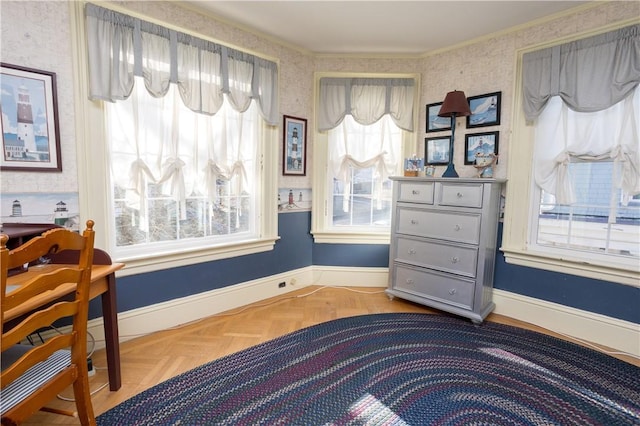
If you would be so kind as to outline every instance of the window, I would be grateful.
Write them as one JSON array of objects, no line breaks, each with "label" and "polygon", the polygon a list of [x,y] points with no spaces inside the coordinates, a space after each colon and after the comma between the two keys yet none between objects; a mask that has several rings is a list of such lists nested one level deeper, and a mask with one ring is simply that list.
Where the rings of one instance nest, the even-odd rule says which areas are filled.
[{"label": "window", "polygon": [[613,185],[614,165],[612,161],[589,162],[577,161],[569,164],[569,171],[576,194],[577,202],[569,204],[558,203],[555,196],[537,188],[540,195],[539,215],[532,215],[532,243],[542,249],[562,251],[562,250],[579,251],[586,257],[607,257],[623,261],[640,262],[640,206],[627,202],[627,198],[622,195],[622,191]]},{"label": "window", "polygon": [[277,63],[227,47],[201,37],[129,16],[114,9],[78,2],[74,7],[74,69],[79,77],[75,82],[78,95],[76,113],[81,211],[97,223],[96,245],[108,251],[116,260],[127,262],[125,275],[145,272],[271,250],[277,238],[277,200],[269,195],[277,192],[277,142],[279,115],[277,109]]},{"label": "window", "polygon": [[639,160],[640,92],[631,67],[621,57],[630,58],[619,52],[634,54],[628,43],[637,43],[639,26],[631,26],[531,52],[519,52],[519,66],[512,140],[518,141],[510,146],[509,166],[502,250],[507,262],[637,286],[640,282],[640,208],[634,201],[640,192]]},{"label": "window", "polygon": [[106,104],[106,120],[111,169],[110,177],[115,237],[114,254],[126,257],[141,251],[151,252],[178,246],[191,247],[257,238],[259,230],[256,225],[257,190],[254,184],[260,176],[257,160],[261,155],[258,127],[259,117],[254,103],[246,112],[236,112],[226,100],[221,109],[213,116],[198,114],[188,109],[181,100],[176,86],[172,85],[165,97],[155,98],[148,93],[142,80],[134,84],[134,93],[126,100]]},{"label": "window", "polygon": [[312,231],[316,242],[385,243],[389,241],[392,183],[388,177],[402,174],[402,160],[411,151],[413,134],[415,77],[374,78],[320,77],[318,98],[318,127],[321,131],[316,134],[314,149],[314,193]]},{"label": "window", "polygon": [[[392,183],[386,176],[396,173],[402,157],[402,132],[387,115],[375,123],[367,126],[356,123],[352,116],[348,115],[340,125],[328,132],[330,165],[326,184],[333,188],[333,193],[329,200],[332,213],[330,227],[335,230],[357,229],[376,231],[381,229],[387,231],[390,223],[391,215],[391,199]],[[347,154],[356,161],[348,166],[342,162]]]}]

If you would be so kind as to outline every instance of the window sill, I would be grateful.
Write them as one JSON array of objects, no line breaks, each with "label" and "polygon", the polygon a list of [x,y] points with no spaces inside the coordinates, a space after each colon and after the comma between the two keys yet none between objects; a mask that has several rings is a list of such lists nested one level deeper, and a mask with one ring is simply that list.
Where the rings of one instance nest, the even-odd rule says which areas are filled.
[{"label": "window sill", "polygon": [[640,287],[640,270],[637,268],[633,269],[626,265],[618,265],[610,263],[606,265],[583,260],[571,259],[556,257],[550,257],[548,254],[508,248],[503,246],[500,250],[504,252],[506,263],[563,273],[618,283],[635,287]]},{"label": "window sill", "polygon": [[314,232],[312,231],[313,238],[315,243],[324,244],[388,244],[390,243],[390,237],[389,233],[358,233],[354,232],[350,233],[342,232],[328,232],[322,231]]},{"label": "window sill", "polygon": [[254,254],[273,250],[275,242],[278,238],[266,238],[268,239],[256,240],[229,245],[210,247],[192,250],[175,251],[168,253],[152,254],[133,257],[126,257],[114,259],[115,262],[122,262],[126,264],[125,268],[118,272],[118,276],[125,276],[157,271],[176,267],[185,266],[240,256]]}]

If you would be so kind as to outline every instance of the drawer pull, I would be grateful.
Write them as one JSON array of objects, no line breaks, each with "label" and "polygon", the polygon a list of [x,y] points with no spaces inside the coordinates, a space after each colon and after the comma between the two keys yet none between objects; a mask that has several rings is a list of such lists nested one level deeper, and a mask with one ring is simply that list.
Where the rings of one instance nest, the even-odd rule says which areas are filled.
[{"label": "drawer pull", "polygon": [[459,192],[455,195],[457,195],[457,198],[461,198],[463,197],[463,193]]},{"label": "drawer pull", "polygon": [[459,258],[454,256],[454,257],[451,258],[451,263],[455,264],[459,262]]},{"label": "drawer pull", "polygon": [[457,223],[454,227],[455,232],[456,231],[460,231],[462,229],[460,225],[458,224]]},{"label": "drawer pull", "polygon": [[416,189],[412,190],[412,194],[415,195],[419,195],[420,193],[420,191],[418,190],[414,190]]},{"label": "drawer pull", "polygon": [[416,254],[416,250],[412,248],[411,248],[409,249],[408,250],[408,254],[410,255],[412,255]]},{"label": "drawer pull", "polygon": [[455,295],[456,293],[456,289],[450,289],[449,292],[450,295]]},{"label": "drawer pull", "polygon": [[418,225],[419,223],[417,220],[413,219],[409,222],[413,225]]},{"label": "drawer pull", "polygon": [[406,284],[408,285],[412,285],[414,284],[414,280],[412,279],[406,279]]}]

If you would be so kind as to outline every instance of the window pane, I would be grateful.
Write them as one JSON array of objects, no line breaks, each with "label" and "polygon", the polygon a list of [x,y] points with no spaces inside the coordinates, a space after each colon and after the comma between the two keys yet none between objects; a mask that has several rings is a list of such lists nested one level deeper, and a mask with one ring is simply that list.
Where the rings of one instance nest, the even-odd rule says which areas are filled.
[{"label": "window pane", "polygon": [[[332,206],[331,226],[340,231],[348,227],[378,231],[389,227],[391,215],[391,181],[386,178],[386,174],[394,174],[400,162],[402,142],[402,132],[387,115],[371,125],[361,125],[348,114],[341,124],[329,132],[329,158],[331,174],[327,177],[331,185],[330,202]],[[349,176],[341,176],[345,167]]]},{"label": "window pane", "polygon": [[350,170],[352,176],[350,190],[350,196],[344,198],[344,183],[334,178],[333,211],[333,226],[347,226],[388,227],[390,223],[391,213],[391,181],[387,180],[382,183],[382,188],[378,197],[376,187],[380,184],[373,179],[374,168],[352,170]]},{"label": "window pane", "polygon": [[614,166],[613,162],[577,162],[570,164],[569,170],[576,196],[576,203],[569,205],[556,204],[554,196],[543,192],[541,197],[538,223],[537,244],[586,251],[599,254],[619,255],[640,258],[640,203],[624,199],[621,192],[613,187]]}]

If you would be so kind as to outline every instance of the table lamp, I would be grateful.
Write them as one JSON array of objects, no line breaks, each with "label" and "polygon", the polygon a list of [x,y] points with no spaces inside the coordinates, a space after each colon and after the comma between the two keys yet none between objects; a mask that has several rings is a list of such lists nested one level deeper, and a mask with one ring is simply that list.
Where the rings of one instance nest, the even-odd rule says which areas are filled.
[{"label": "table lamp", "polygon": [[456,117],[459,116],[469,116],[471,113],[469,104],[463,91],[453,90],[455,91],[448,92],[439,111],[438,116],[443,117],[451,117],[451,128],[452,130],[448,165],[442,177],[458,177],[458,174],[453,163],[455,139]]}]

